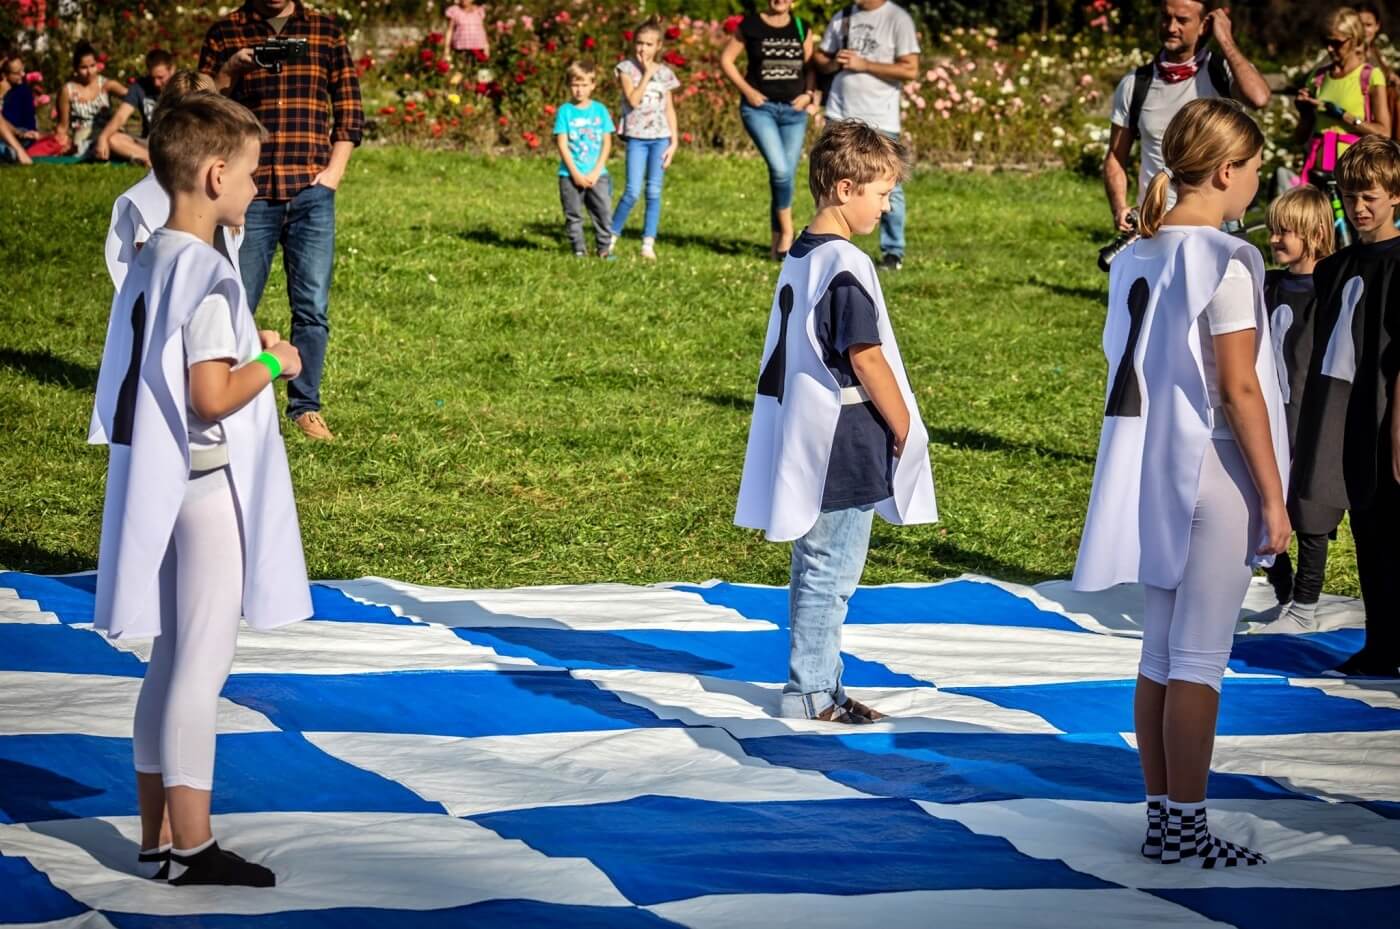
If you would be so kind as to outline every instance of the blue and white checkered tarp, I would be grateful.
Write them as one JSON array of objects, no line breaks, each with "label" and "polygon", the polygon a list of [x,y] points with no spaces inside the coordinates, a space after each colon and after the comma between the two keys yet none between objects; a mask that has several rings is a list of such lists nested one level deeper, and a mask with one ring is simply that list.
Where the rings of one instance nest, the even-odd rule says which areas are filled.
[{"label": "blue and white checkered tarp", "polygon": [[314,585],[315,620],[269,634],[245,630],[221,706],[214,827],[223,844],[273,868],[276,889],[168,888],[132,875],[139,831],[130,756],[130,721],[149,642],[116,647],[91,629],[93,578],[0,574],[0,923],[72,927],[444,927],[448,926],[929,927],[1234,926],[1251,929],[1396,927],[1400,912],[1400,683],[1326,679],[1320,672],[1360,644],[1354,603],[1333,602],[1327,631],[1300,638],[1239,637],[1225,686],[1211,787],[1213,825],[1271,857],[1269,866],[1228,872],[1161,866],[1137,855],[1144,819],[1130,705],[1138,646],[1131,593],[1076,599],[1058,583],[1032,589],[980,579],[859,590],[843,638],[851,693],[896,717],[861,729],[775,718],[787,657],[785,590],[720,583],[648,587],[601,585],[481,591],[426,588],[376,578]]}]

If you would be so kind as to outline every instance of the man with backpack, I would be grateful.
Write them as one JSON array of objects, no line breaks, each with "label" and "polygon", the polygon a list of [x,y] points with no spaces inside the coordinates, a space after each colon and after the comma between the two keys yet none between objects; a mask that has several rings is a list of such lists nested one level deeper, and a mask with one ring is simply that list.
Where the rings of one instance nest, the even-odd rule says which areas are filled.
[{"label": "man with backpack", "polygon": [[1114,96],[1109,144],[1104,163],[1104,186],[1117,230],[1128,233],[1133,227],[1127,181],[1133,141],[1140,138],[1139,200],[1153,177],[1163,169],[1161,142],[1167,126],[1178,111],[1193,99],[1228,96],[1256,109],[1266,107],[1272,95],[1266,81],[1236,45],[1227,9],[1215,8],[1212,0],[1163,0],[1158,34],[1163,47],[1152,61],[1130,72],[1119,82]]}]

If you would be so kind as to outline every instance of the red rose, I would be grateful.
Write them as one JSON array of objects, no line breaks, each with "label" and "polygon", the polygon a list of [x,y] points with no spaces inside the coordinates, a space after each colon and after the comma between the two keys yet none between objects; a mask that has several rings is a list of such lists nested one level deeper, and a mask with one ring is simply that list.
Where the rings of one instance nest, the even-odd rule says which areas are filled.
[{"label": "red rose", "polygon": [[590,50],[596,48],[596,40],[591,36],[586,36],[583,40],[583,48]]},{"label": "red rose", "polygon": [[736,14],[726,18],[723,24],[723,29],[726,33],[733,34],[738,30],[743,18],[741,15]]},{"label": "red rose", "polygon": [[669,27],[665,32],[666,39],[671,40],[679,39],[681,35],[681,31],[679,27]]},{"label": "red rose", "polygon": [[444,35],[439,32],[431,32],[429,35],[427,40],[430,45],[441,45],[444,39]]},{"label": "red rose", "polygon": [[439,122],[434,122],[431,127],[431,132],[434,137],[440,137],[443,133],[444,129],[442,124]]},{"label": "red rose", "polygon": [[458,127],[460,124],[460,119],[454,116],[449,121],[449,125],[454,128]]},{"label": "red rose", "polygon": [[436,64],[436,68],[440,74],[447,74],[451,69],[451,63],[445,59],[439,59]]},{"label": "red rose", "polygon": [[547,52],[553,52],[557,50],[558,46],[556,40],[550,39],[545,42],[544,47]]},{"label": "red rose", "polygon": [[629,29],[623,31],[623,36],[624,40],[630,42],[634,40],[635,34],[633,30]]},{"label": "red rose", "polygon": [[692,133],[688,132],[684,132],[682,135],[682,141],[687,144],[693,143],[694,139]]},{"label": "red rose", "polygon": [[498,118],[498,123],[500,126],[504,126],[508,125],[509,121],[507,117],[504,115]]},{"label": "red rose", "polygon": [[674,51],[669,51],[663,56],[663,60],[674,67],[684,67],[688,60],[682,55]]},{"label": "red rose", "polygon": [[397,112],[397,108],[391,105],[387,105],[379,109],[379,114],[386,116],[395,114]]},{"label": "red rose", "polygon": [[434,61],[436,56],[432,49],[425,48],[420,51],[420,60],[426,63]]},{"label": "red rose", "polygon": [[405,109],[409,111],[415,110],[417,106],[416,101],[412,100],[408,100],[405,104]]},{"label": "red rose", "polygon": [[566,11],[560,11],[555,17],[558,23],[567,23],[571,20],[570,14]]},{"label": "red rose", "polygon": [[489,91],[490,88],[488,83],[483,82],[476,82],[475,89],[476,93],[480,95],[486,95]]},{"label": "red rose", "polygon": [[514,80],[517,85],[523,85],[527,79],[525,74],[521,73],[514,74]]},{"label": "red rose", "polygon": [[485,51],[482,49],[474,49],[473,54],[478,63],[484,63],[488,60]]}]

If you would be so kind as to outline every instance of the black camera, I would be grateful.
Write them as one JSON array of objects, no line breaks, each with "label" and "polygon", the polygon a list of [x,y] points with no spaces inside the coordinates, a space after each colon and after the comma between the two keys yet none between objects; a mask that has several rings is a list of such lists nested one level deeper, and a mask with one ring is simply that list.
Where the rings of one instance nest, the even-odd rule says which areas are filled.
[{"label": "black camera", "polygon": [[1140,238],[1140,233],[1138,229],[1138,212],[1134,210],[1129,213],[1129,222],[1132,227],[1131,231],[1121,233],[1115,240],[1108,245],[1100,249],[1098,256],[1098,265],[1101,271],[1108,272],[1113,261],[1117,256]]},{"label": "black camera", "polygon": [[253,46],[253,61],[259,68],[280,74],[286,62],[303,62],[309,58],[309,40],[303,37],[287,38],[276,37]]}]

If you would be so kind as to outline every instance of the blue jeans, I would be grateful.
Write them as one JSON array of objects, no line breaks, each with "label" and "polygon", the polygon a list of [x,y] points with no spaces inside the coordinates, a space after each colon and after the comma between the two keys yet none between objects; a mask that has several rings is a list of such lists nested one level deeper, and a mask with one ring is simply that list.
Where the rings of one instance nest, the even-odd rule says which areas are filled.
[{"label": "blue jeans", "polygon": [[757,108],[743,101],[740,106],[740,115],[744,126],[767,164],[771,197],[770,218],[771,229],[776,232],[779,228],[778,214],[780,210],[790,209],[793,201],[795,176],[802,153],[808,118],[806,111],[793,108],[789,103],[769,101]]},{"label": "blue jeans", "polygon": [[858,586],[866,559],[874,512],[873,507],[854,507],[823,512],[805,535],[793,543],[789,596],[790,656],[789,679],[782,692],[780,715],[787,718],[814,718],[834,704],[843,704],[847,698],[841,685],[840,630],[846,615],[848,600]]},{"label": "blue jeans", "polygon": [[623,195],[613,213],[612,232],[615,238],[620,235],[631,210],[643,193],[644,181],[646,206],[643,231],[644,238],[656,238],[661,210],[661,195],[664,181],[663,156],[670,143],[670,138],[650,139],[627,139],[626,149],[626,183]]},{"label": "blue jeans", "polygon": [[334,262],[335,230],[335,191],[320,185],[312,185],[298,192],[290,201],[254,200],[246,213],[244,238],[238,255],[250,309],[257,310],[278,244],[282,245],[291,315],[289,340],[299,350],[303,371],[287,385],[287,415],[292,418],[321,408],[320,387],[329,335],[328,302]]},{"label": "blue jeans", "polygon": [[[891,210],[880,217],[880,245],[882,254],[892,254],[902,258],[905,252],[905,230],[906,210],[903,186],[900,184],[895,187],[890,195]],[[887,136],[898,141],[900,137],[898,132],[884,132]]]}]

